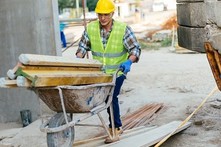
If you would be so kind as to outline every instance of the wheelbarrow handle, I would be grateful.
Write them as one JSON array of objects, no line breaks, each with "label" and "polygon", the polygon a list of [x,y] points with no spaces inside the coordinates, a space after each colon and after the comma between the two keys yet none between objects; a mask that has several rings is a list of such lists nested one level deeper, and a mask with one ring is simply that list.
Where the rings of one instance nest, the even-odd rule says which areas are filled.
[{"label": "wheelbarrow handle", "polygon": [[111,82],[115,83],[116,81],[117,76],[118,78],[118,73],[124,70],[122,69],[124,68],[118,68],[114,74],[113,75],[113,81]]}]

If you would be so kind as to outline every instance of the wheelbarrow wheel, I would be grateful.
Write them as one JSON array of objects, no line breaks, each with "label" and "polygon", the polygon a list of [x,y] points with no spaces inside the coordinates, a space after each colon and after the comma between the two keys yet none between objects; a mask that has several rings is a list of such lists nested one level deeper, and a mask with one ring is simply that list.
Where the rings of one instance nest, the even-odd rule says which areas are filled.
[{"label": "wheelbarrow wheel", "polygon": [[[72,127],[70,127],[64,130],[59,132],[47,133],[47,143],[48,147],[69,147],[73,146],[74,138],[74,126]],[[55,115],[50,119],[48,127],[51,128],[55,128],[60,126],[66,124],[65,118],[63,113],[58,113]],[[68,120],[70,123],[71,119],[68,115]]]}]

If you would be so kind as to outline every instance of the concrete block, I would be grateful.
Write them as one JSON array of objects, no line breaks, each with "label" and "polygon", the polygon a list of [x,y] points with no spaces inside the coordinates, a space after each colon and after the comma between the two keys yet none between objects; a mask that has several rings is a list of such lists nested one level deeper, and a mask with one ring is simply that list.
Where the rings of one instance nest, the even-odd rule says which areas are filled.
[{"label": "concrete block", "polygon": [[206,10],[205,7],[206,6],[205,3],[184,3],[180,4],[177,4],[177,21],[179,25],[186,26],[202,27],[206,26],[207,18],[206,14],[205,13]]},{"label": "concrete block", "polygon": [[211,36],[210,37],[209,41],[214,49],[218,50],[218,51],[221,55],[221,32],[218,34],[214,34]]},{"label": "concrete block", "polygon": [[181,26],[179,26],[177,31],[178,35],[178,42],[179,46],[186,48],[190,50],[196,51],[199,52],[205,52],[204,45],[205,40],[206,42],[206,32],[204,28],[193,28]]},{"label": "concrete block", "polygon": [[215,20],[217,21],[215,21],[218,27],[221,27],[221,14],[220,16],[221,12],[221,0],[220,0],[216,2],[214,6]]},{"label": "concrete block", "polygon": [[185,26],[200,27],[204,27],[208,24],[217,24],[220,28],[221,26],[221,14],[220,16],[221,10],[221,2],[219,1],[215,1],[217,2],[193,3],[183,3],[177,4],[177,21],[179,25]]},{"label": "concrete block", "polygon": [[206,5],[205,8],[206,12],[205,12],[207,16],[207,24],[217,24],[217,22],[221,22],[221,20],[218,19],[221,19],[220,12],[221,14],[221,2],[217,2],[217,1],[215,2],[208,2],[204,4]]}]

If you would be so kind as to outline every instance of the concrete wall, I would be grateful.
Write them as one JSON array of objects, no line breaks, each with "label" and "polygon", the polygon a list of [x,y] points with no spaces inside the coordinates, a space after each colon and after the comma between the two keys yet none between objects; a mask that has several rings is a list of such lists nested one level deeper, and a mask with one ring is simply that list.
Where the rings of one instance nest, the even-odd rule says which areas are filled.
[{"label": "concrete wall", "polygon": [[[5,77],[8,70],[14,67],[18,61],[18,56],[22,53],[32,53],[50,55],[61,55],[60,44],[59,24],[58,17],[58,5],[57,0],[0,0],[0,56],[1,54],[0,63],[1,63],[0,70],[0,77]],[[30,109],[34,120],[38,117],[39,113],[39,101],[36,95],[31,91],[26,89],[20,88],[16,88],[12,89],[0,89],[0,122],[21,121],[20,116],[20,111],[24,109]]]},{"label": "concrete wall", "polygon": [[177,21],[179,25],[178,30],[178,42],[180,46],[188,49],[200,52],[205,52],[204,45],[205,42],[211,42],[213,45],[213,47],[217,47],[218,50],[221,50],[221,14],[220,16],[221,10],[221,1],[213,0],[177,0]]}]

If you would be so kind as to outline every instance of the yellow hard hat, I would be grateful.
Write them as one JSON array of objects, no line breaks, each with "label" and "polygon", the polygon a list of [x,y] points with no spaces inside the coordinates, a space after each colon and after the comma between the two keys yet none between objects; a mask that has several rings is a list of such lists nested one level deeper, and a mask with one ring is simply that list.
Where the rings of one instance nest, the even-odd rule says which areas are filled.
[{"label": "yellow hard hat", "polygon": [[97,3],[95,10],[96,13],[104,14],[108,14],[109,13],[114,12],[115,8],[115,6],[113,0],[99,0]]}]

